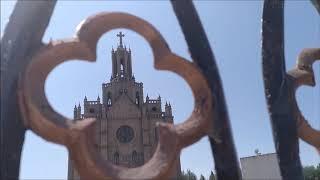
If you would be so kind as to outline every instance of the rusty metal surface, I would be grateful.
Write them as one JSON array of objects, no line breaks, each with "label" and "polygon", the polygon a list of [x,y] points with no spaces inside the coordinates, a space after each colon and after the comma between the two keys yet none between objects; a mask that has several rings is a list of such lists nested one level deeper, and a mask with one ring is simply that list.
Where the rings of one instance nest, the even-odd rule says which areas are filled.
[{"label": "rusty metal surface", "polygon": [[312,66],[315,61],[320,61],[320,48],[309,48],[303,50],[300,54],[298,58],[296,67],[287,73],[287,78],[290,83],[291,87],[289,91],[293,99],[292,103],[294,107],[294,118],[296,119],[298,131],[298,136],[306,142],[313,146],[320,152],[320,130],[312,128],[304,117],[299,108],[296,100],[295,95],[296,89],[303,85],[315,86],[315,79],[313,70]]},{"label": "rusty metal surface", "polygon": [[172,0],[171,2],[185,37],[193,61],[199,68],[206,78],[212,94],[212,108],[213,116],[211,120],[214,125],[211,132],[208,134],[211,147],[214,158],[215,167],[218,179],[228,180],[226,179],[234,180],[241,179],[241,173],[233,140],[231,127],[223,91],[222,83],[219,74],[218,68],[216,64],[214,56],[199,17],[191,0]]},{"label": "rusty metal surface", "polygon": [[262,25],[262,54],[263,74],[265,90],[265,94],[267,102],[276,151],[278,158],[281,175],[284,180],[303,180],[302,169],[299,154],[299,148],[296,121],[293,114],[294,110],[291,103],[292,101],[292,97],[290,97],[288,81],[287,83],[286,78],[285,62],[284,53],[284,33],[283,24],[284,19],[283,15],[284,2],[276,0],[266,0],[264,3]]},{"label": "rusty metal surface", "polygon": [[1,84],[0,88],[1,94],[0,98],[1,102],[0,136],[0,179],[19,179],[20,162],[26,128],[23,124],[21,115],[19,110],[17,94],[17,83],[20,73],[24,71],[31,58],[38,50],[42,45],[42,37],[49,23],[49,21],[56,3],[56,0],[49,1],[17,1],[16,4],[4,31],[1,41]]},{"label": "rusty metal surface", "polygon": [[312,64],[320,58],[320,48],[307,49],[303,50],[298,59],[297,67],[287,73],[285,68],[284,47],[284,1],[270,0],[264,1],[262,32],[262,50],[263,74],[265,89],[265,93],[272,127],[275,146],[278,157],[282,178],[285,180],[294,180],[303,179],[302,170],[299,154],[299,137],[310,144],[314,146],[319,150],[320,140],[320,131],[311,127],[305,119],[299,109],[296,101],[295,92],[299,86],[304,85],[314,86],[315,82],[312,68]]},{"label": "rusty metal surface", "polygon": [[[1,168],[0,179],[18,179],[21,154],[24,138],[25,130],[30,129],[47,140],[66,146],[70,156],[75,162],[75,166],[83,179],[163,179],[169,176],[169,170],[182,149],[196,142],[202,137],[208,135],[213,153],[218,179],[241,179],[238,161],[233,141],[232,134],[221,82],[214,56],[211,49],[198,16],[191,0],[172,1],[173,7],[187,42],[192,59],[192,63],[172,52],[159,32],[149,23],[137,17],[123,13],[101,13],[88,18],[80,24],[75,37],[69,39],[53,41],[48,44],[42,44],[41,40],[51,17],[56,1],[18,1],[1,40],[1,122],[0,127],[1,143],[0,160]],[[142,166],[135,168],[126,168],[113,165],[100,157],[99,153],[93,149],[93,126],[96,119],[87,119],[75,122],[64,117],[53,110],[46,98],[44,91],[44,84],[47,76],[53,68],[62,63],[71,59],[76,59],[93,62],[96,60],[96,43],[103,34],[115,28],[125,28],[133,30],[145,38],[151,46],[154,56],[154,67],[159,70],[168,70],[176,73],[187,81],[192,90],[195,100],[195,107],[190,117],[182,124],[174,125],[158,123],[160,134],[158,147],[151,160]],[[320,48],[304,49],[298,58],[297,67],[287,72],[285,68],[283,30],[283,10],[284,2],[276,0],[266,0],[264,4],[262,35],[262,49],[263,71],[266,98],[272,126],[274,139],[282,176],[286,180],[303,179],[299,154],[298,137],[320,150],[320,131],[310,126],[300,111],[295,98],[296,89],[302,85],[315,86],[312,64],[320,58]],[[312,0],[319,13],[319,0]]]},{"label": "rusty metal surface", "polygon": [[[175,160],[180,154],[181,149],[197,141],[208,133],[214,126],[212,120],[212,95],[206,80],[197,66],[172,52],[161,35],[152,25],[141,19],[132,15],[121,13],[101,13],[88,18],[79,25],[75,38],[70,39],[54,41],[42,48],[33,58],[20,82],[22,88],[19,94],[19,101],[26,126],[39,135],[49,141],[64,145],[68,148],[70,157],[74,160],[76,168],[83,179],[162,179],[168,177],[169,171]],[[48,102],[44,92],[44,84],[47,77],[51,70],[59,64],[72,59],[76,59],[94,62],[96,59],[96,46],[99,39],[103,34],[115,28],[126,28],[135,31],[146,39],[149,43],[152,49],[154,56],[154,65],[156,69],[172,71],[179,75],[188,83],[192,90],[195,100],[194,110],[189,118],[181,124],[175,125],[164,123],[158,123],[160,139],[157,149],[153,156],[147,163],[140,167],[134,168],[127,168],[114,165],[100,157],[100,154],[93,149],[92,130],[95,119],[87,119],[80,121],[72,121],[55,112]]]},{"label": "rusty metal surface", "polygon": [[293,115],[293,107],[292,109],[288,84],[286,79],[286,75],[284,53],[283,11],[284,5],[284,1],[271,0],[267,0],[264,2],[262,26],[262,55],[263,73],[266,99],[267,101],[275,147],[278,157],[281,175],[284,180],[294,180],[303,179],[301,164],[299,154],[299,144],[296,125],[296,122]]}]

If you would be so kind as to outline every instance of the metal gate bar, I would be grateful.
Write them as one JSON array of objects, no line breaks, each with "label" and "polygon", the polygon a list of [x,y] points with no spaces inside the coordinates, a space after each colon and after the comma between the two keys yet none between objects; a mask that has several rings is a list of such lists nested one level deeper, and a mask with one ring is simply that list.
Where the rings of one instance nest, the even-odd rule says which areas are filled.
[{"label": "metal gate bar", "polygon": [[303,179],[302,170],[299,155],[299,143],[297,133],[297,123],[293,115],[294,111],[292,98],[289,92],[288,83],[286,79],[286,75],[284,51],[284,1],[272,0],[266,0],[263,7],[262,42],[262,55],[263,73],[265,89],[265,95],[267,102],[272,128],[275,147],[278,157],[281,174],[284,180],[294,180]]},{"label": "metal gate bar", "polygon": [[215,58],[197,12],[191,0],[171,0],[174,10],[185,37],[193,62],[199,67],[206,78],[210,87],[213,97],[213,109],[212,109],[214,116],[212,120],[214,125],[213,130],[214,134],[209,135],[209,139],[215,164],[215,167],[218,179],[225,179],[236,180],[241,179],[241,175],[236,152],[233,140],[231,128],[223,91],[222,83],[219,74],[218,68],[216,64]]},{"label": "metal gate bar", "polygon": [[26,1],[18,0],[7,24],[1,41],[1,84],[0,88],[1,94],[0,98],[1,104],[0,137],[1,144],[0,149],[0,179],[18,179],[19,177],[20,162],[26,128],[23,123],[18,104],[17,93],[19,89],[17,82],[18,82],[19,74],[26,69],[25,68],[30,61],[35,52],[37,52],[42,45],[41,41],[44,33],[48,25],[57,0],[45,1]]}]

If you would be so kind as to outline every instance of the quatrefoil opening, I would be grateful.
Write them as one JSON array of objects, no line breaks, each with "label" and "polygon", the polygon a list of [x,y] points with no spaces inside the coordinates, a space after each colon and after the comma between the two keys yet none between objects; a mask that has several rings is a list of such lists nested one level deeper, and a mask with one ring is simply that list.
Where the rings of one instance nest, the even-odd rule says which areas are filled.
[{"label": "quatrefoil opening", "polygon": [[[196,65],[173,53],[171,51],[161,34],[149,23],[135,16],[123,13],[101,13],[90,17],[81,23],[74,38],[66,40],[54,41],[43,47],[33,58],[31,62],[28,66],[20,82],[21,89],[19,93],[20,108],[24,117],[25,124],[36,133],[45,139],[49,141],[64,145],[68,148],[70,157],[74,160],[75,166],[83,179],[159,179],[168,177],[168,173],[176,158],[180,153],[181,149],[197,141],[204,136],[208,134],[213,126],[212,121],[212,97],[206,80]],[[127,168],[114,165],[101,158],[99,153],[95,152],[91,138],[95,119],[91,118],[75,122],[66,118],[54,111],[48,102],[44,92],[44,87],[45,81],[49,73],[59,64],[71,59],[75,59],[94,62],[96,59],[96,47],[99,39],[104,33],[117,28],[124,28],[135,31],[146,39],[150,45],[153,51],[155,68],[159,70],[166,70],[174,72],[183,78],[191,88],[195,102],[194,110],[189,118],[181,124],[176,125],[159,123],[159,142],[156,150],[152,158],[142,166],[135,168]]]},{"label": "quatrefoil opening", "polygon": [[297,122],[298,134],[299,137],[316,148],[320,153],[320,130],[315,129],[310,126],[301,112],[299,108],[295,97],[295,93],[298,88],[303,85],[316,86],[315,81],[314,72],[312,67],[313,63],[320,60],[320,48],[310,48],[308,49],[304,49],[299,55],[296,68],[292,69],[293,70],[288,71],[288,79],[291,84],[291,88],[290,92],[292,93],[294,108],[294,116]]}]

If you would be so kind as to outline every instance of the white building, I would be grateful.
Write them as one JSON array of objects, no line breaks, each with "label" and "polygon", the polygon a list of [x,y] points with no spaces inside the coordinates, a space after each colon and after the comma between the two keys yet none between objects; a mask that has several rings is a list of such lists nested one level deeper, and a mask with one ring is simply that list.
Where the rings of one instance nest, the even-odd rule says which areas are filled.
[{"label": "white building", "polygon": [[262,154],[261,154],[257,152],[255,156],[246,157],[240,158],[240,160],[242,171],[242,175],[244,180],[281,180],[280,170],[279,167],[276,153]]}]

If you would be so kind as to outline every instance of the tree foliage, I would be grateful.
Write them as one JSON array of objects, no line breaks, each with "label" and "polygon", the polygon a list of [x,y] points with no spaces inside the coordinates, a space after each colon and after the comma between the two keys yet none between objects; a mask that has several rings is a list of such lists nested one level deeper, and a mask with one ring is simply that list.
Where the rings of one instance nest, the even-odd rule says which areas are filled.
[{"label": "tree foliage", "polygon": [[316,167],[314,166],[306,166],[303,168],[303,172],[304,178],[306,180],[313,180],[318,179],[320,180],[320,162]]},{"label": "tree foliage", "polygon": [[201,173],[199,180],[205,180],[205,178]]},{"label": "tree foliage", "polygon": [[216,180],[214,173],[211,171],[210,175],[208,179],[209,180]]},{"label": "tree foliage", "polygon": [[[316,166],[307,166],[303,167],[303,171],[304,179],[307,180],[320,180],[320,163]],[[182,180],[196,180],[198,179],[195,173],[188,169],[185,173],[185,171],[182,171],[180,177],[177,179]],[[213,172],[212,170],[208,178],[206,178],[201,174],[199,178],[199,180],[216,180],[215,175]]]},{"label": "tree foliage", "polygon": [[[198,178],[194,172],[188,169],[187,171],[182,171],[180,176],[177,178],[180,180],[198,180]],[[211,173],[209,177],[207,178],[205,177],[201,174],[199,178],[199,180],[216,180],[215,177],[214,173],[211,170]]]}]

